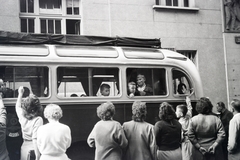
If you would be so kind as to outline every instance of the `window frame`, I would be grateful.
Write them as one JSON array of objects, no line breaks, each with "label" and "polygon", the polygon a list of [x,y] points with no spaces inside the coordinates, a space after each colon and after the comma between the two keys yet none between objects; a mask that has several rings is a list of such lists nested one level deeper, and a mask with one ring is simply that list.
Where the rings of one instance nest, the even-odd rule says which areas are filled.
[{"label": "window frame", "polygon": [[[189,75],[188,73],[183,70],[179,68],[175,67],[173,67],[170,72],[171,72],[171,75],[170,79],[171,77],[172,93],[174,97],[187,97],[185,96],[189,94],[178,94],[176,90],[176,93],[174,92],[175,88],[174,89],[174,84],[173,79],[174,81],[173,76],[173,71],[176,70],[182,72],[185,76],[186,77],[187,77],[188,84],[190,92],[193,88],[194,89],[193,83],[194,84],[192,79]],[[177,91],[177,86],[176,89]]]},{"label": "window frame", "polygon": [[[168,67],[158,66],[151,66],[147,67],[137,66],[128,66],[127,68],[126,66],[125,72],[126,82],[126,86],[124,86],[124,87],[126,91],[126,97],[129,99],[139,99],[152,98],[159,97],[163,98],[164,97],[168,97],[170,93],[168,81]],[[164,81],[165,79],[165,92],[167,93],[163,94],[156,95],[142,96],[137,96],[131,97],[127,94],[128,86],[128,78],[127,71],[129,68],[134,69],[145,69],[143,70],[147,69],[151,70],[154,69],[159,70],[163,69],[165,71],[164,75],[165,73]],[[150,81],[153,82],[153,80]],[[155,84],[157,82],[156,80]]]},{"label": "window frame", "polygon": [[[74,99],[78,98],[83,99],[83,98],[90,99],[111,99],[120,98],[124,92],[122,86],[121,88],[122,83],[121,76],[121,67],[115,66],[102,66],[97,65],[91,66],[80,66],[82,65],[76,66],[64,66],[60,65],[56,67],[56,82],[53,82],[57,84],[55,85],[58,86],[58,69],[61,68],[86,68],[88,71],[88,82],[90,77],[90,79],[92,79],[88,86],[87,87],[90,92],[89,85],[91,85],[93,82],[93,75],[89,75],[89,69],[118,69],[118,73],[116,74],[118,79],[118,92],[120,92],[116,95],[103,97],[104,96],[99,96],[95,95],[89,96],[90,95],[94,93],[89,93],[89,95],[81,97],[63,97],[56,95],[57,98],[62,99]],[[97,90],[96,94],[99,92]],[[55,92],[58,94],[58,91]],[[58,89],[58,88],[59,87],[55,88]],[[93,91],[94,90],[90,91],[93,92]]]},{"label": "window frame", "polygon": [[171,0],[172,4],[173,5],[169,6],[167,4],[167,0],[155,0],[155,5],[153,5],[153,9],[167,9],[180,10],[184,10],[188,11],[186,10],[193,11],[199,11],[199,9],[200,8],[196,7],[195,0],[188,0],[188,6],[184,6],[185,2],[185,0],[177,0],[178,2],[178,6],[174,6],[173,4],[173,0]]},{"label": "window frame", "polygon": [[[6,86],[10,89],[14,91],[13,92],[17,91],[18,88],[15,87],[20,85],[19,84],[17,85],[14,83],[29,83],[29,84],[31,88],[29,88],[30,92],[31,93],[32,93],[39,97],[39,99],[46,99],[50,97],[51,96],[51,92],[50,87],[51,89],[50,76],[50,68],[49,66],[39,65],[35,66],[37,65],[20,64],[16,64],[18,65],[0,65],[0,69],[2,67],[19,68],[23,69],[24,68],[33,68],[33,67],[42,69],[43,72],[45,68],[47,73],[46,75],[41,74],[40,76],[48,76],[43,78],[47,79],[47,83],[44,89],[42,90],[43,91],[42,95],[37,95],[37,93],[36,92],[32,92],[34,87],[32,87],[30,81],[13,81],[16,79],[15,76],[17,74],[14,74],[15,71],[13,70],[12,78],[12,82],[10,81],[6,81],[6,74],[4,74],[5,79],[3,79]],[[14,97],[15,93],[13,93],[13,97],[7,97],[3,99],[15,99],[18,97]],[[47,95],[41,96],[44,95],[47,88]],[[31,78],[33,76],[29,75],[27,75]],[[6,84],[7,82],[8,84],[7,86]],[[41,85],[43,85],[42,82]],[[12,86],[12,87],[9,86],[13,85]],[[39,90],[37,91],[41,91],[41,90]],[[13,86],[14,84],[14,88]]]}]

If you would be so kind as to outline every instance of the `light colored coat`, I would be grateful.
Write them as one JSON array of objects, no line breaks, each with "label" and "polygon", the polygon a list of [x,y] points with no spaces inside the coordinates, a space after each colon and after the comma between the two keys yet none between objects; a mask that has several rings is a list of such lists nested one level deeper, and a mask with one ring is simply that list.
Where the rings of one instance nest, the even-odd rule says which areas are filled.
[{"label": "light colored coat", "polygon": [[39,150],[41,154],[40,160],[67,160],[69,159],[65,153],[68,147],[69,149],[71,142],[71,132],[69,127],[68,126],[58,122],[53,122],[55,123],[49,123],[40,127],[39,128],[37,132],[37,143]]},{"label": "light colored coat", "polygon": [[121,160],[122,156],[122,149],[126,147],[128,143],[123,130],[122,127],[119,122],[112,120],[105,121],[101,120],[102,121],[97,122],[94,127],[89,136],[87,140],[88,144],[90,147],[94,147],[96,148],[95,153],[95,160]]},{"label": "light colored coat", "polygon": [[123,124],[123,128],[127,139],[128,139],[128,145],[126,149],[125,156],[124,160],[154,160],[156,156],[156,148],[154,132],[154,127],[153,125],[146,122],[136,122],[132,120],[133,121],[126,122]]}]

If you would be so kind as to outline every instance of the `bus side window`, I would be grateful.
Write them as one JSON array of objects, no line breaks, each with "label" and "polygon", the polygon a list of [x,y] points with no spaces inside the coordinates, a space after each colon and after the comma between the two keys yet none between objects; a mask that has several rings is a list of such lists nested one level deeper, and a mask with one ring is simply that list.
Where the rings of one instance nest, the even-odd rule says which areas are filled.
[{"label": "bus side window", "polygon": [[119,69],[117,68],[104,68],[72,67],[60,67],[57,69],[58,81],[58,96],[61,97],[86,97],[99,96],[101,95],[100,91],[101,85],[106,86],[109,88],[110,94],[107,96],[115,96],[119,94],[119,77],[118,79]]},{"label": "bus side window", "polygon": [[59,67],[57,70],[57,74],[58,96],[62,98],[65,97],[73,97],[71,98],[79,97],[83,97],[84,94],[86,97],[87,93],[85,91],[87,87],[86,81],[85,80],[87,76],[87,70],[86,68],[68,67]]},{"label": "bus side window", "polygon": [[172,72],[173,78],[174,94],[181,95],[190,94],[190,90],[192,87],[192,85],[189,78],[188,77],[185,73],[179,70],[173,69]]},{"label": "bus side window", "polygon": [[14,98],[18,96],[18,90],[19,86],[24,86],[25,90],[24,95],[25,97],[29,95],[30,93],[40,97],[48,96],[48,92],[46,96],[44,93],[45,88],[48,87],[48,68],[46,67],[25,66],[0,66],[0,71],[1,73],[0,78],[3,79],[4,83],[4,87],[3,92],[4,98]]},{"label": "bus side window", "polygon": [[[119,87],[119,69],[117,68],[93,68],[92,73],[92,78],[93,76],[92,82],[94,87],[93,88],[93,96],[103,97],[110,96],[116,96],[120,94]],[[105,92],[108,91],[108,93]]]},{"label": "bus side window", "polygon": [[135,96],[148,96],[165,95],[167,94],[166,79],[166,72],[164,68],[128,68],[127,71],[127,88],[128,96],[131,98]]}]

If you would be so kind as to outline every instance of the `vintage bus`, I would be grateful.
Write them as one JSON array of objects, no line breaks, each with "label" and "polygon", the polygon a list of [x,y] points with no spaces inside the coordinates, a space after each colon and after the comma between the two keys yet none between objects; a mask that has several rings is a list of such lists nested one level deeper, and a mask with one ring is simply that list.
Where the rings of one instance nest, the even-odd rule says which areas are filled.
[{"label": "vintage bus", "polygon": [[[193,62],[186,57],[173,51],[155,48],[160,45],[159,40],[153,40],[157,43],[146,45],[150,40],[125,38],[125,41],[121,40],[120,43],[115,38],[114,43],[109,44],[109,40],[102,37],[89,37],[77,36],[88,40],[92,43],[76,43],[76,36],[73,43],[67,43],[53,42],[51,37],[51,43],[47,42],[39,42],[39,36],[42,40],[42,35],[37,36],[24,39],[26,35],[16,36],[7,36],[1,37],[0,33],[0,77],[4,82],[4,88],[0,88],[4,96],[4,104],[6,105],[8,113],[7,136],[7,142],[10,153],[16,153],[17,148],[21,142],[21,130],[15,112],[14,108],[18,94],[17,90],[19,86],[25,86],[26,96],[30,93],[37,95],[44,106],[50,103],[55,103],[61,106],[63,110],[63,117],[59,120],[71,128],[72,140],[72,145],[68,151],[69,157],[73,159],[80,159],[85,156],[93,157],[92,150],[89,150],[86,142],[88,136],[94,125],[99,119],[96,114],[96,108],[103,102],[110,101],[116,106],[116,112],[114,119],[121,123],[131,120],[132,113],[131,106],[134,101],[144,101],[147,105],[147,114],[146,121],[153,124],[158,120],[158,114],[159,104],[164,101],[168,102],[174,106],[185,103],[186,94],[179,94],[177,88],[179,83],[184,83],[188,90],[195,91],[191,97],[193,108],[196,102],[203,94],[201,80],[197,69]],[[137,83],[136,77],[140,73],[146,77],[146,82],[152,89],[152,95],[140,96],[128,96],[128,83],[133,82]],[[108,84],[110,87],[110,96],[100,96],[100,88],[101,84]],[[104,41],[108,44],[100,43]]]}]

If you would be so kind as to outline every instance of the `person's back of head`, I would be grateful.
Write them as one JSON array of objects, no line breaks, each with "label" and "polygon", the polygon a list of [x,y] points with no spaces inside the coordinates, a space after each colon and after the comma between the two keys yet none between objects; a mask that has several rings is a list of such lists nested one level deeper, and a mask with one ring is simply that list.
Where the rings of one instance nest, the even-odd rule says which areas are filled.
[{"label": "person's back of head", "polygon": [[180,106],[179,104],[176,108],[176,112],[181,112],[181,115],[178,116],[178,114],[176,114],[177,116],[177,118],[184,117],[186,116],[188,109],[186,105],[182,104]]},{"label": "person's back of head", "polygon": [[97,114],[100,119],[103,120],[108,121],[106,120],[111,120],[113,117],[115,113],[115,105],[114,107],[113,103],[109,102],[105,102],[107,103],[102,103],[97,109]]},{"label": "person's back of head", "polygon": [[23,116],[28,119],[30,120],[38,116],[41,116],[42,114],[43,108],[38,97],[36,95],[30,94],[28,97],[24,98],[22,105],[23,112]]},{"label": "person's back of head", "polygon": [[62,110],[59,105],[53,104],[48,104],[44,110],[44,117],[48,119],[53,119],[58,121],[63,115]]},{"label": "person's back of head", "polygon": [[145,120],[147,112],[146,105],[146,103],[144,102],[139,101],[135,101],[132,106],[132,119],[137,122],[141,122]]},{"label": "person's back of head", "polygon": [[230,103],[234,110],[238,112],[239,114],[240,110],[240,100],[236,99],[233,99],[231,103]]},{"label": "person's back of head", "polygon": [[202,97],[197,101],[196,106],[196,111],[201,114],[205,114],[207,115],[211,113],[212,111],[213,106],[209,98],[205,97]]},{"label": "person's back of head", "polygon": [[173,105],[168,104],[170,103],[164,102],[160,104],[159,111],[159,117],[161,120],[168,121],[173,121],[171,120],[176,119],[176,115],[174,110],[172,106]]}]

